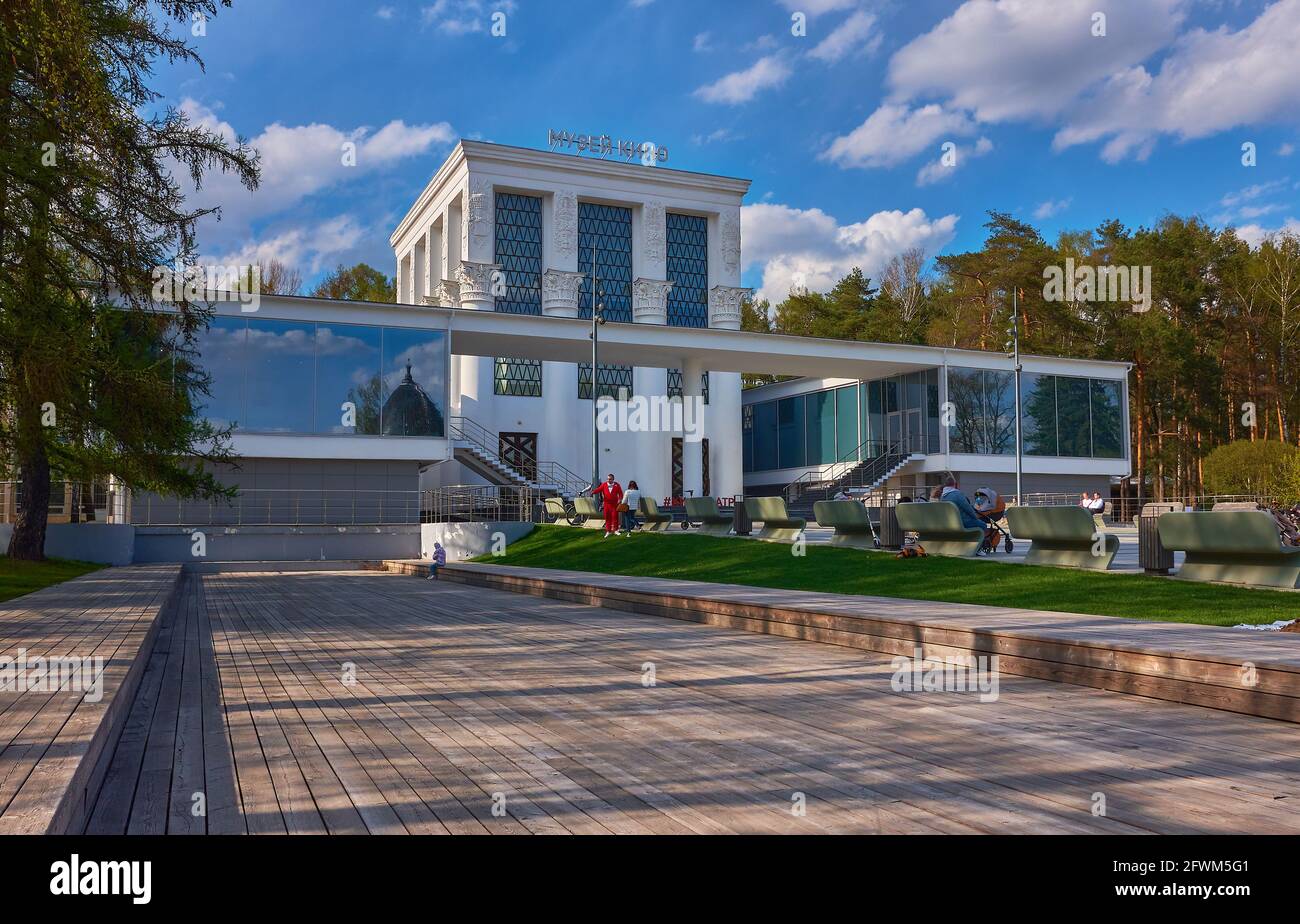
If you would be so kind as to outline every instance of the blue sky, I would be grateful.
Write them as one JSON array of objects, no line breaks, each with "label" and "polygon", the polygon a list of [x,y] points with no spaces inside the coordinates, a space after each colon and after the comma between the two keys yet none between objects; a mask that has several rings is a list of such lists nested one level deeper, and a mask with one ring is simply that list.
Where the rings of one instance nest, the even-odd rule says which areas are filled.
[{"label": "blue sky", "polygon": [[[1274,230],[1300,227],[1300,0],[603,0],[436,0],[420,3],[325,0],[238,0],[190,40],[208,67],[161,65],[154,83],[168,104],[184,107],[197,119],[252,140],[264,156],[264,186],[253,195],[216,176],[196,198],[224,205],[225,218],[202,227],[204,256],[224,260],[277,257],[299,267],[310,283],[335,264],[365,260],[392,273],[388,233],[460,136],[544,149],[548,128],[652,140],[668,149],[669,167],[747,177],[754,181],[742,218],[747,284],[778,298],[796,276],[820,289],[857,263],[874,275],[895,253],[914,245],[934,254],[978,247],[986,210],[999,209],[1036,224],[1048,238],[1115,218],[1137,227],[1172,212],[1237,226],[1253,241]],[[346,140],[358,145],[357,166],[343,167],[339,151]],[[1241,163],[1246,142],[1256,145],[1256,166]],[[941,163],[945,142],[955,146],[956,165]],[[503,14],[505,36],[492,34],[494,13]]]}]

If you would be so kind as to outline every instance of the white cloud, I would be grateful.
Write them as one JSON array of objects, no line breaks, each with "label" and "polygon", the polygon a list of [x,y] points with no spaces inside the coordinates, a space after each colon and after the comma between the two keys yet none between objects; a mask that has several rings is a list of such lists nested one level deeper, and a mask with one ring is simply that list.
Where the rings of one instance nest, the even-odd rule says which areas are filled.
[{"label": "white cloud", "polygon": [[317,272],[331,265],[336,257],[353,249],[362,241],[365,230],[351,215],[341,215],[327,221],[306,226],[289,227],[270,235],[248,240],[212,259],[220,265],[244,265],[278,259],[287,266],[303,271],[304,275]]},{"label": "white cloud", "polygon": [[843,167],[889,167],[906,160],[940,140],[974,133],[976,126],[965,114],[947,109],[935,103],[912,110],[905,105],[883,104],[864,122],[847,135],[836,138],[821,156]]},{"label": "white cloud", "polygon": [[929,255],[935,253],[953,238],[958,216],[951,214],[930,220],[922,209],[881,211],[858,223],[842,225],[820,209],[799,209],[784,205],[759,203],[742,207],[741,218],[746,268],[762,265],[762,282],[755,295],[776,303],[785,298],[797,283],[815,291],[827,291],[856,265],[875,278],[891,258],[912,247],[922,247]]},{"label": "white cloud", "polygon": [[874,53],[880,45],[882,37],[875,29],[876,15],[859,9],[851,15],[812,49],[808,55],[826,63],[835,63],[854,51],[870,54]]},{"label": "white cloud", "polygon": [[1145,157],[1160,135],[1172,135],[1183,140],[1201,138],[1234,128],[1293,119],[1300,102],[1300,57],[1294,52],[1300,45],[1300,0],[1277,0],[1244,28],[1232,32],[1224,26],[1212,32],[1197,28],[1178,39],[1155,74],[1138,64],[1112,76],[1057,133],[1054,143],[1057,149],[1106,139],[1102,157],[1113,162],[1128,156]]},{"label": "white cloud", "polygon": [[1277,152],[1278,156],[1285,157],[1291,156],[1296,150],[1295,145],[1289,142],[1285,142],[1279,146]]},{"label": "white cloud", "polygon": [[1274,228],[1265,228],[1258,224],[1249,224],[1237,227],[1236,232],[1239,237],[1253,248],[1257,248],[1266,238],[1282,233],[1296,235],[1300,235],[1300,219],[1289,216],[1281,226]]},{"label": "white cloud", "polygon": [[[1188,0],[1127,0],[1122,4],[1104,4],[1096,0],[1051,0],[1047,3],[1024,0],[967,0],[946,20],[900,49],[890,60],[889,81],[896,99],[944,98],[950,107],[970,111],[982,122],[1048,117],[1060,113],[1084,90],[1124,68],[1140,62],[1175,38]],[[1107,8],[1107,35],[1098,38],[1091,33],[1091,15],[1100,5]]]},{"label": "white cloud", "polygon": [[512,0],[500,0],[487,4],[482,0],[436,0],[434,4],[421,8],[421,19],[424,25],[432,27],[448,35],[458,36],[486,31],[491,21],[491,17],[497,13],[509,14],[514,12],[517,4]]},{"label": "white cloud", "polygon": [[790,65],[780,56],[775,54],[760,58],[747,69],[731,73],[710,84],[702,86],[695,91],[695,95],[707,102],[737,104],[749,101],[761,90],[782,85],[792,72]]},{"label": "white cloud", "polygon": [[858,5],[861,0],[779,0],[780,4],[792,13],[797,12],[805,13],[809,18],[815,18],[825,13],[839,11],[852,8]]},{"label": "white cloud", "polygon": [[396,14],[396,11],[394,7],[385,5],[378,8],[375,13],[376,17],[386,20],[392,20]]},{"label": "white cloud", "polygon": [[993,150],[994,144],[986,137],[980,137],[974,146],[954,145],[951,163],[945,163],[945,156],[941,154],[939,158],[925,165],[917,174],[916,183],[919,187],[929,185],[951,178],[957,170],[969,161],[985,155]]},{"label": "white cloud", "polygon": [[1041,220],[1047,219],[1067,209],[1072,203],[1072,197],[1056,200],[1049,199],[1039,204],[1035,209],[1033,213],[1034,218]]},{"label": "white cloud", "polygon": [[712,50],[711,39],[711,33],[707,31],[696,34],[693,40],[692,46],[693,52],[702,53]]},{"label": "white cloud", "polygon": [[[397,119],[374,131],[366,127],[344,130],[323,123],[295,126],[273,123],[249,141],[261,156],[261,184],[253,193],[243,188],[232,174],[211,174],[200,190],[190,192],[191,204],[222,206],[222,221],[217,229],[239,238],[247,234],[250,222],[276,215],[316,193],[412,156],[423,154],[438,145],[451,143],[457,137],[448,122],[411,126]],[[180,107],[193,120],[233,143],[236,133],[234,127],[204,105],[187,98]],[[356,146],[356,166],[344,166],[344,155],[347,142]]]}]

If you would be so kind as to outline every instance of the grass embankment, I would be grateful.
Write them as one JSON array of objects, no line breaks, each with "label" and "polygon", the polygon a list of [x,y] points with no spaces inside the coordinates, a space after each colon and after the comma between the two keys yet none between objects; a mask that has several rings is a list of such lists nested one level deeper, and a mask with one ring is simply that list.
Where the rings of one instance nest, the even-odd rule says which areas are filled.
[{"label": "grass embankment", "polygon": [[988,605],[1214,625],[1257,624],[1295,618],[1300,612],[1300,594],[1178,581],[1138,574],[1102,573],[953,558],[898,559],[887,553],[807,545],[805,557],[793,556],[790,545],[688,534],[640,534],[602,539],[599,531],[541,524],[527,536],[510,544],[504,557],[482,556],[475,561],[518,566],[728,583],[764,587]]},{"label": "grass embankment", "polygon": [[0,602],[4,601],[101,569],[104,565],[71,560],[51,559],[41,562],[29,562],[0,557]]}]

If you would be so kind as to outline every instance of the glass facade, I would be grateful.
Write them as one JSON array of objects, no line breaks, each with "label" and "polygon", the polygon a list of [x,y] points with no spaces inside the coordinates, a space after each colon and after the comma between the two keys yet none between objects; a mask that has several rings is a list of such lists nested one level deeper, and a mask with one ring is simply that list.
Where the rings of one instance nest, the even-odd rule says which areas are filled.
[{"label": "glass facade", "polygon": [[504,277],[505,293],[495,298],[495,311],[517,314],[541,315],[542,241],[542,198],[538,197],[499,192],[495,195],[495,262],[500,265]]},{"label": "glass facade", "polygon": [[[495,311],[528,315],[540,315],[543,265],[542,244],[542,197],[499,192],[495,195],[495,262],[500,265],[504,277],[505,293],[495,298]],[[542,366],[539,360],[516,358],[496,358],[494,370],[494,393],[498,395],[533,397],[541,396]]]},{"label": "glass facade", "polygon": [[708,223],[705,217],[667,212],[666,217],[666,265],[667,279],[673,284],[667,296],[667,322],[669,326],[708,327],[707,295],[708,277]]},{"label": "glass facade", "polygon": [[445,332],[360,325],[219,317],[196,338],[197,362],[211,377],[210,396],[199,396],[200,409],[208,419],[241,432],[313,434],[444,436],[448,350]]},{"label": "glass facade", "polygon": [[[667,369],[667,390],[669,398],[683,397],[683,381],[681,369]],[[701,392],[705,405],[709,404],[709,373],[705,372],[702,377]]]},{"label": "glass facade", "polygon": [[[596,299],[602,303],[604,316],[609,321],[632,322],[632,210],[628,208],[579,201],[578,206],[578,271],[583,273],[579,298],[579,317],[591,319],[593,270],[600,281]],[[632,386],[632,366],[600,365],[598,391],[601,396],[617,397],[620,388],[625,388],[630,395]],[[580,363],[578,367],[578,398],[590,399],[592,395],[592,372],[590,363]]]},{"label": "glass facade", "polygon": [[540,397],[542,393],[542,361],[536,360],[498,357],[495,361],[494,374],[494,394],[507,396]]},{"label": "glass facade", "polygon": [[[602,363],[599,368],[598,396],[616,398],[632,396],[632,377],[633,370],[631,366],[609,365]],[[592,395],[591,363],[578,365],[578,399],[590,399]]]},{"label": "glass facade", "polygon": [[[871,453],[880,445],[903,442],[912,451],[941,452],[940,368],[932,369],[745,405],[742,433],[745,472],[827,464],[859,458],[867,442]],[[1022,377],[1022,422],[1025,454],[1029,455],[1117,459],[1125,457],[1124,384],[1121,380],[1102,380],[1024,373]],[[1011,371],[949,367],[947,400],[953,404],[954,417],[948,435],[950,452],[986,455],[1015,454],[1015,378]],[[801,426],[802,441],[795,430]]]}]

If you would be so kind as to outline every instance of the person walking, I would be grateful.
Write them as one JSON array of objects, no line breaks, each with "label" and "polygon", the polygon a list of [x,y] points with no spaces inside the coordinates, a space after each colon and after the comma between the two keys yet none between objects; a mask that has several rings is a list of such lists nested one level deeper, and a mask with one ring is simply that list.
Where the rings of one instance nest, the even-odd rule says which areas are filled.
[{"label": "person walking", "polygon": [[616,480],[613,473],[608,473],[606,481],[592,490],[592,496],[600,499],[604,518],[604,538],[608,538],[612,534],[618,531],[619,513],[618,509],[623,497],[623,490]]},{"label": "person walking", "polygon": [[637,527],[636,517],[639,510],[639,505],[642,495],[636,480],[629,480],[627,490],[620,505],[621,517],[621,524],[625,536],[630,536],[631,532]]}]

